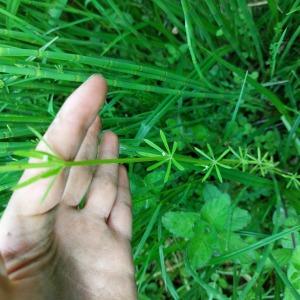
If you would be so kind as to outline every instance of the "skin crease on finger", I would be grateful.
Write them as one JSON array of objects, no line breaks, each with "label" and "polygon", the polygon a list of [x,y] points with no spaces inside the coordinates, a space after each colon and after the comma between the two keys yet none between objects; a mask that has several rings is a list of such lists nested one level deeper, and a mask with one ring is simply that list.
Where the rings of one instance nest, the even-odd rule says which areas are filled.
[{"label": "skin crease on finger", "polygon": [[[0,266],[0,299],[24,300],[59,299],[66,300],[121,299],[137,299],[130,242],[132,221],[131,210],[131,200],[126,167],[110,164],[97,167],[76,167],[59,175],[42,204],[39,200],[48,187],[53,178],[43,179],[14,192],[0,222],[0,250],[3,260]],[[68,98],[58,114],[57,118],[47,131],[44,138],[53,151],[65,159],[78,160],[100,158],[118,158],[118,137],[111,132],[105,132],[98,147],[98,138],[100,127],[98,112],[105,100],[106,84],[102,76],[96,75],[91,77]],[[29,178],[42,170],[25,171],[21,179]],[[84,196],[86,202],[83,209],[78,209],[77,206]],[[36,149],[47,151],[48,147],[41,142]]]}]

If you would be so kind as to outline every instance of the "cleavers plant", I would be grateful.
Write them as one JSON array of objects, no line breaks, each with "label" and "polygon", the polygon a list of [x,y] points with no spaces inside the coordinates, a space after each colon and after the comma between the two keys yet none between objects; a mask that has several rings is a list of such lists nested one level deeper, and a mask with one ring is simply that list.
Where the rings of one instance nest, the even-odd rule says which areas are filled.
[{"label": "cleavers plant", "polygon": [[[182,1],[162,0],[143,1],[139,0],[73,0],[0,0],[0,214],[5,208],[12,191],[46,177],[55,178],[64,168],[111,163],[122,163],[128,166],[132,190],[134,219],[132,243],[139,299],[299,299],[300,188],[299,89],[299,15],[300,0],[224,0]],[[101,73],[107,80],[109,87],[107,101],[100,114],[104,129],[109,128],[120,136],[120,158],[112,160],[64,161],[51,150],[43,152],[33,150],[59,109],[65,98],[77,85],[93,73]],[[21,172],[28,168],[45,168],[45,173],[24,182],[18,182]],[[38,158],[40,163],[27,163],[30,157]]]}]

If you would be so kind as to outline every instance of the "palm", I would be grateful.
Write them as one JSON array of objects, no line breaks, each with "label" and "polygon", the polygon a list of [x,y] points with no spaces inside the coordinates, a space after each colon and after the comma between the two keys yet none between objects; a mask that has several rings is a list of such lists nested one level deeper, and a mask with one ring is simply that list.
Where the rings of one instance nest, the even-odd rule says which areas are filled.
[{"label": "palm", "polygon": [[[129,238],[131,234],[130,194],[128,188],[128,182],[125,168],[111,164],[99,166],[96,170],[86,167],[73,168],[69,173],[63,172],[57,178],[43,202],[39,201],[48,189],[51,179],[43,179],[14,193],[0,222],[0,248],[9,280],[11,299],[135,299],[135,291]],[[104,135],[99,150],[97,138],[100,125],[97,113],[104,100],[105,92],[105,83],[100,77],[95,76],[77,90],[67,101],[45,135],[46,145],[42,141],[37,149],[49,151],[48,146],[65,159],[93,159],[97,155],[102,158],[110,158],[117,157],[118,151],[117,137],[111,133]],[[22,175],[21,182],[37,174],[42,170],[29,170]],[[83,196],[86,196],[86,206],[81,210],[75,209]]]}]

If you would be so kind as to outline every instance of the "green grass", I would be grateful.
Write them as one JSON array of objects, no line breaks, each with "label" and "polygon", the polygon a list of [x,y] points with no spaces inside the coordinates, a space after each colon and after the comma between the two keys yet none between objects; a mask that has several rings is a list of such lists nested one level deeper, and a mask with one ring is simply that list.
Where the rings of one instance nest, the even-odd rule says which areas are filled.
[{"label": "green grass", "polygon": [[173,1],[169,0],[135,1],[66,1],[0,0],[0,212],[4,210],[13,189],[23,187],[17,184],[21,170],[49,166],[49,171],[22,184],[29,184],[41,178],[56,174],[63,168],[81,164],[92,165],[112,162],[112,160],[76,162],[66,162],[50,156],[48,162],[38,165],[27,164],[28,157],[46,155],[33,150],[40,136],[51,122],[65,98],[77,85],[93,73],[101,73],[107,78],[109,89],[106,105],[100,114],[105,128],[113,129],[121,138],[121,158],[117,161],[128,165],[133,195],[134,224],[132,241],[138,291],[141,299],[299,299],[299,263],[300,194],[299,89],[299,28],[300,0],[241,1],[237,0]]}]

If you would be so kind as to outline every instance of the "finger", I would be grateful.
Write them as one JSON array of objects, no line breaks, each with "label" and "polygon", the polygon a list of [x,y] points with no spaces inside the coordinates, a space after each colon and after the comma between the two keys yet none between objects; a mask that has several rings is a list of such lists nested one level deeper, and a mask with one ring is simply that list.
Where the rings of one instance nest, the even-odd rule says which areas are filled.
[{"label": "finger", "polygon": [[13,299],[11,298],[10,289],[10,282],[7,275],[3,259],[1,253],[0,254],[0,299]]},{"label": "finger", "polygon": [[[62,196],[67,178],[64,171],[57,176],[39,180],[21,189],[15,191],[1,219],[0,234],[0,249],[5,260],[9,260],[12,264],[18,263],[17,259],[12,258],[11,254],[23,252],[32,247],[39,245],[40,241],[48,240],[53,234],[53,226],[55,219],[56,207]],[[93,76],[78,88],[65,102],[54,121],[47,131],[43,139],[39,144],[37,150],[49,151],[48,146],[61,157],[66,160],[74,158],[84,138],[89,127],[96,117],[99,109],[104,101],[106,90],[106,85],[104,79],[99,76]],[[22,175],[21,182],[48,170],[28,170]]]},{"label": "finger", "polygon": [[109,217],[108,221],[108,225],[114,230],[119,233],[126,238],[131,239],[132,231],[132,221],[131,200],[131,196],[128,177],[126,168],[123,166],[119,166],[119,176],[118,183],[117,198],[114,204]]},{"label": "finger", "polygon": [[[92,181],[87,197],[87,201],[84,210],[87,213],[95,214],[100,217],[107,219],[109,215],[117,195],[118,171],[118,164],[113,163],[111,164],[105,164],[98,166]],[[102,140],[99,147],[99,159],[108,159],[117,158],[119,150],[118,138],[114,133],[110,132],[106,132],[103,136]]]},{"label": "finger", "polygon": [[[95,168],[91,166],[79,166],[71,168],[66,185],[63,196],[62,201],[66,204],[72,206],[77,206],[85,195],[89,187],[90,183],[92,179]],[[75,161],[84,160],[94,159],[97,155],[98,138],[98,134],[100,129],[100,120],[98,116],[90,127],[82,144],[75,158]]]},{"label": "finger", "polygon": [[48,144],[47,146],[42,140],[37,149],[48,150],[49,152],[48,145],[52,148],[56,154],[60,155],[63,159],[68,160],[73,159],[77,152],[85,136],[88,129],[94,120],[100,108],[104,103],[107,87],[104,79],[98,75],[94,75],[71,94],[62,107],[57,116],[45,134],[44,139]]},{"label": "finger", "polygon": [[[89,127],[95,118],[99,109],[104,102],[106,90],[106,84],[103,78],[97,75],[94,75],[84,83],[76,90],[72,94],[66,101],[59,112],[57,116],[45,134],[43,139],[37,147],[38,150],[49,151],[49,147],[57,154],[66,160],[73,159],[79,148],[84,138]],[[66,180],[65,171],[55,177],[53,176],[46,179],[40,180],[30,185],[16,191],[13,195],[9,203],[8,208],[13,207],[13,210],[17,210],[21,215],[33,215],[45,213],[53,208],[61,198],[64,188]],[[21,182],[48,170],[42,169],[32,169],[24,172],[21,178]]]},{"label": "finger", "polygon": [[3,258],[2,257],[1,252],[0,255],[0,277],[3,276],[1,277],[6,277],[6,271]]}]

